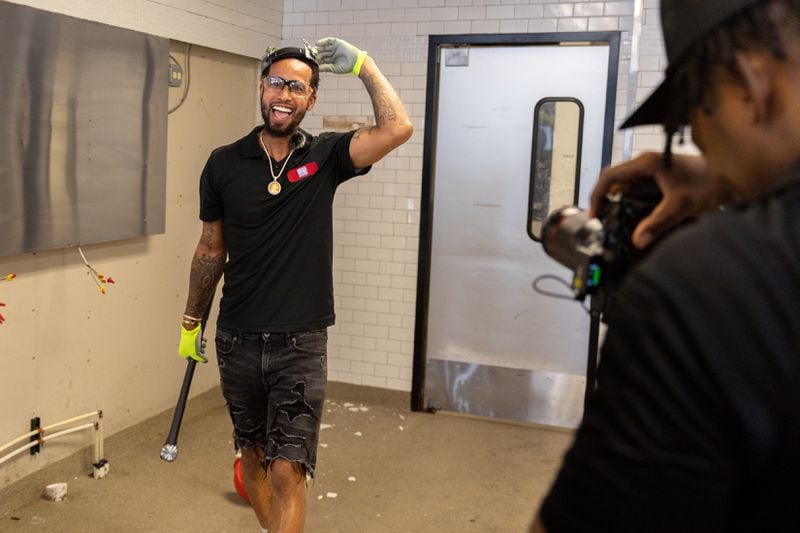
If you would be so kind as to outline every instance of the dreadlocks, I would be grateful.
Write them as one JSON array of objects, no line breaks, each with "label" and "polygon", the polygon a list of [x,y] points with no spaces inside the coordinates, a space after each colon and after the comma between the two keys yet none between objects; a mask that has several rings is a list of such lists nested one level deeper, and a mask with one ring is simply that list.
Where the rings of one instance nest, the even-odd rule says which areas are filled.
[{"label": "dreadlocks", "polygon": [[[770,51],[776,59],[782,60],[786,57],[783,44],[786,32],[782,30],[787,22],[795,29],[800,26],[800,0],[772,0],[759,3],[717,28],[684,57],[674,68],[670,109],[665,114],[664,127],[667,138],[665,161],[669,162],[672,136],[684,125],[688,123],[689,113],[692,108],[700,105],[705,112],[711,112],[711,75],[716,65],[721,65],[728,69],[734,76],[741,78],[735,57],[736,52],[747,48],[760,47]],[[772,8],[777,4],[784,6],[781,15],[787,17],[779,20]]]}]

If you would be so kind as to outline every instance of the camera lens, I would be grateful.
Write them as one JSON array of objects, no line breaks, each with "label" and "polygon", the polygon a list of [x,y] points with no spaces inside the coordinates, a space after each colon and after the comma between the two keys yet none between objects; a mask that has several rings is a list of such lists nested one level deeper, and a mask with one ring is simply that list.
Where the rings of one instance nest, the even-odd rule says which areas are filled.
[{"label": "camera lens", "polygon": [[546,253],[561,264],[574,271],[586,266],[591,257],[602,254],[602,225],[598,219],[588,217],[587,212],[572,206],[565,206],[553,212],[543,226],[542,233],[542,244]]}]

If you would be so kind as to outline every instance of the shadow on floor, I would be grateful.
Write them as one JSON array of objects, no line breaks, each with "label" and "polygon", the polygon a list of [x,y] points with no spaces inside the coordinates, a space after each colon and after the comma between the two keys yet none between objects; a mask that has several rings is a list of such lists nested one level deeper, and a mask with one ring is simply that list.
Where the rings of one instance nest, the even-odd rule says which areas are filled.
[{"label": "shadow on floor", "polygon": [[[309,487],[307,533],[399,532],[523,532],[546,491],[572,437],[570,433],[469,417],[409,412],[408,393],[331,382],[329,387],[319,447],[317,478]],[[89,452],[81,452],[0,490],[0,532],[54,531],[63,532],[259,532],[253,512],[236,494],[232,481],[234,456],[230,421],[218,388],[190,400],[181,430],[179,458],[172,464],[158,459],[172,415],[171,410],[109,437],[104,444],[111,471],[105,479],[95,480],[86,474],[91,470]],[[51,502],[40,498],[45,484],[67,480],[69,493],[63,502]]]}]

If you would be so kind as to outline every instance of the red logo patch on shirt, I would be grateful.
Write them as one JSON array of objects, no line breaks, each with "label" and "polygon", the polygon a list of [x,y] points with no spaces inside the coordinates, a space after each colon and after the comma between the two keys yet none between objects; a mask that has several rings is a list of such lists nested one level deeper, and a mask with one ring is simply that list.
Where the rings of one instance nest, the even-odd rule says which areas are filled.
[{"label": "red logo patch on shirt", "polygon": [[305,165],[289,170],[287,176],[287,177],[290,182],[296,182],[309,177],[315,174],[318,170],[318,166],[316,162],[311,162]]}]

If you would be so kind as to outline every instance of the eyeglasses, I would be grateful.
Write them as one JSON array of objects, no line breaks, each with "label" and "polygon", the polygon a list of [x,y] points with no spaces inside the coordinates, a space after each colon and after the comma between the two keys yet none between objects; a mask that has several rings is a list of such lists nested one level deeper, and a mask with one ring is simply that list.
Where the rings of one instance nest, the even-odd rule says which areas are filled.
[{"label": "eyeglasses", "polygon": [[300,80],[287,80],[278,76],[265,76],[266,83],[266,87],[277,92],[281,92],[286,85],[291,93],[297,96],[306,96],[314,90],[304,82]]}]

